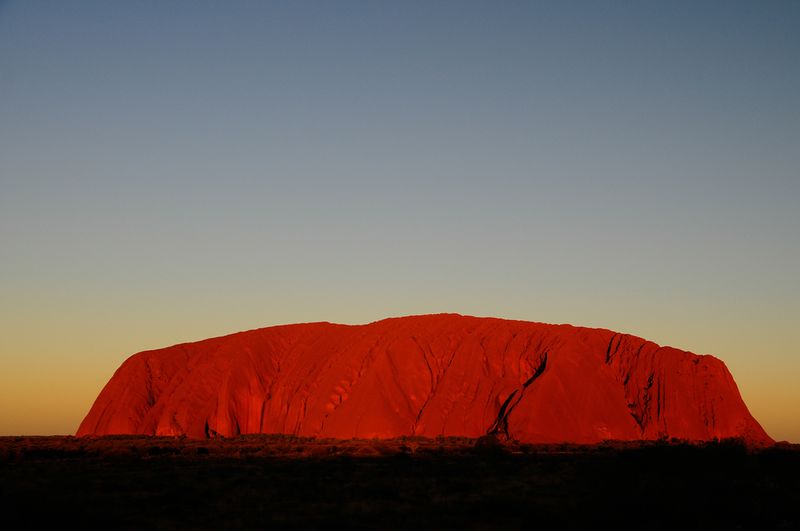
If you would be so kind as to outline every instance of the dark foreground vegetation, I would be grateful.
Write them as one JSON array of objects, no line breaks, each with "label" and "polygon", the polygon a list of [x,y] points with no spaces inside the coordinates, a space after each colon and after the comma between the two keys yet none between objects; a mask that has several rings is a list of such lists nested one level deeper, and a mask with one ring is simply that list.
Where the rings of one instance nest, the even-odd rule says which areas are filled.
[{"label": "dark foreground vegetation", "polygon": [[284,436],[247,436],[234,439],[211,440],[141,437],[74,438],[70,437],[0,437],[0,514],[5,529],[33,529],[51,525],[56,529],[239,529],[243,528],[416,529],[548,529],[800,529],[800,446],[781,445],[756,451],[731,441],[700,445],[653,443],[612,443],[590,446],[500,444],[490,437],[477,440],[463,438],[372,440],[313,440]]}]

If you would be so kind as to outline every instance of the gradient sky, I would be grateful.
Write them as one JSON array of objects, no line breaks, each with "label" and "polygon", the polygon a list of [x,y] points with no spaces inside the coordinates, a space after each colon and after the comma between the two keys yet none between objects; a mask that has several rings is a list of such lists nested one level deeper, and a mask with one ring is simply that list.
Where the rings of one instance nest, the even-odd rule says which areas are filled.
[{"label": "gradient sky", "polygon": [[268,325],[321,320],[359,324],[390,316],[444,311],[610,328],[725,360],[751,410],[774,438],[800,441],[800,2],[659,2],[149,2],[0,2],[0,434],[73,434],[98,392],[123,360],[137,351]]}]

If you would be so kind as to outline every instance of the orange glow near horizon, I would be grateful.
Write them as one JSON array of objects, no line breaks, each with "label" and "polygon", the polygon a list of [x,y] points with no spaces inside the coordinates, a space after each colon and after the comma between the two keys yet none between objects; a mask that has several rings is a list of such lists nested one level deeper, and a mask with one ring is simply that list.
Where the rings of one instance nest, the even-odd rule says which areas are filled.
[{"label": "orange glow near horizon", "polygon": [[[0,435],[20,435],[73,434],[101,389],[124,359],[135,352],[260,327],[256,322],[235,327],[234,316],[228,316],[229,322],[215,327],[208,323],[204,326],[184,313],[173,333],[159,315],[151,315],[138,327],[129,326],[129,320],[122,319],[118,322],[97,313],[94,327],[66,317],[46,333],[21,323],[5,329],[3,348],[12,350],[19,355],[11,362],[4,358],[0,383],[4,392]],[[751,412],[771,436],[777,440],[800,441],[800,430],[787,406],[797,399],[791,371],[777,371],[752,354],[757,342],[762,348],[791,349],[791,343],[774,342],[764,345],[758,335],[719,338],[709,337],[711,331],[694,328],[686,328],[683,341],[678,337],[667,342],[646,328],[654,323],[640,322],[641,331],[594,323],[576,323],[628,332],[656,341],[700,354],[711,353],[722,359],[732,373]],[[294,321],[274,319],[272,324],[319,321],[324,320],[357,324],[384,317],[344,320],[326,319],[321,315],[309,315],[304,319],[298,315]],[[142,340],[148,323],[152,327],[149,341]],[[43,361],[42,352],[47,352],[50,368]],[[523,318],[519,314],[500,317]],[[407,314],[421,313],[408,310]],[[715,345],[719,351],[711,352]]]}]

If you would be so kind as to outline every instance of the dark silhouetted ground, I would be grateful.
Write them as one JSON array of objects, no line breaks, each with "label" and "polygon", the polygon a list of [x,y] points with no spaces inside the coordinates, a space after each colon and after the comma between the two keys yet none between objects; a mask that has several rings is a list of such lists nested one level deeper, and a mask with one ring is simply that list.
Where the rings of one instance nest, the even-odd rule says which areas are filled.
[{"label": "dark silhouetted ground", "polygon": [[247,436],[234,439],[202,440],[144,437],[0,437],[0,512],[4,529],[42,528],[173,529],[308,528],[349,529],[512,529],[519,528],[598,529],[800,529],[800,447],[785,445],[754,451],[732,442],[701,445],[653,443],[621,443],[590,446],[498,444],[494,439],[471,439],[315,440],[283,436]]}]

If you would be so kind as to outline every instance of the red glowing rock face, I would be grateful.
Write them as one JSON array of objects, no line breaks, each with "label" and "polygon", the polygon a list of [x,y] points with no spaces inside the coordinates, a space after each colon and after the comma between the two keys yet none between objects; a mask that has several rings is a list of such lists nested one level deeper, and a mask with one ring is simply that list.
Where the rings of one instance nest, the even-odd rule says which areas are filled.
[{"label": "red glowing rock face", "polygon": [[99,395],[76,435],[137,434],[209,437],[259,433],[281,433],[334,438],[388,438],[407,435],[474,437],[494,433],[527,442],[563,442],[592,443],[604,440],[632,440],[670,438],[705,440],[739,437],[754,445],[773,442],[745,406],[733,378],[720,360],[654,344],[643,339],[607,330],[445,314],[387,319],[365,325],[341,325],[324,322],[271,327],[136,354],[125,361]]}]

